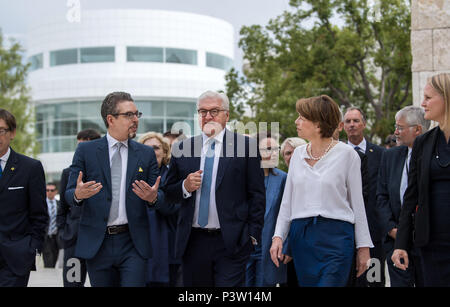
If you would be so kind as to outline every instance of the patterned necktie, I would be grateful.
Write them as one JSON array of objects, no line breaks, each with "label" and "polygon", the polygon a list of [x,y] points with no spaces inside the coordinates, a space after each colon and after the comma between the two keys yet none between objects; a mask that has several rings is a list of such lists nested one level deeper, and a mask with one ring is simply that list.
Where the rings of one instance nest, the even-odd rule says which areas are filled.
[{"label": "patterned necktie", "polygon": [[122,174],[122,160],[120,150],[123,144],[119,142],[115,144],[117,148],[112,158],[111,163],[111,178],[112,198],[110,210],[109,214],[108,225],[117,219],[119,215],[119,210],[120,190]]},{"label": "patterned necktie", "polygon": [[2,169],[1,164],[1,159],[0,161],[0,179],[2,176],[2,171],[3,173]]},{"label": "patterned necktie", "polygon": [[51,235],[52,235],[56,233],[57,226],[56,225],[56,205],[55,200],[51,200],[49,201],[50,205],[50,218],[48,234]]},{"label": "patterned necktie", "polygon": [[208,223],[209,206],[210,202],[211,187],[213,167],[214,162],[215,150],[215,143],[213,140],[212,143],[208,146],[208,150],[206,154],[203,173],[199,210],[198,223],[201,227],[205,227]]}]

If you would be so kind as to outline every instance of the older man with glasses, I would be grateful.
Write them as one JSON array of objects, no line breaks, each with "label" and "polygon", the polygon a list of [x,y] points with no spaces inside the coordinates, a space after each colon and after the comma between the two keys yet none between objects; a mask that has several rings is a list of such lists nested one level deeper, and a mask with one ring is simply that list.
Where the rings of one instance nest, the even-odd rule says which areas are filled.
[{"label": "older man with glasses", "polygon": [[[388,269],[390,278],[391,286],[396,287],[410,287],[423,285],[421,270],[417,257],[413,257],[413,260],[406,271],[401,270],[395,267],[391,258],[394,248],[399,223],[400,213],[403,203],[403,196],[406,190],[408,183],[409,163],[413,144],[416,137],[426,132],[430,126],[430,121],[424,119],[424,111],[421,107],[407,106],[396,113],[395,135],[398,146],[389,149],[383,153],[379,172],[377,194],[377,206],[384,239],[383,245],[386,255]],[[417,255],[412,249],[412,255]]]}]

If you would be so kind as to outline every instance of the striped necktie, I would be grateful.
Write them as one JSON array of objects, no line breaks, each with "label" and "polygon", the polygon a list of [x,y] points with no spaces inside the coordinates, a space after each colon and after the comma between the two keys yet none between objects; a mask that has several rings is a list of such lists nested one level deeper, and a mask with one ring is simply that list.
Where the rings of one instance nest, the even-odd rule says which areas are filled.
[{"label": "striped necktie", "polygon": [[56,223],[56,219],[57,211],[56,204],[55,200],[51,200],[49,201],[50,205],[50,220],[48,234],[51,235],[55,234],[57,229]]}]

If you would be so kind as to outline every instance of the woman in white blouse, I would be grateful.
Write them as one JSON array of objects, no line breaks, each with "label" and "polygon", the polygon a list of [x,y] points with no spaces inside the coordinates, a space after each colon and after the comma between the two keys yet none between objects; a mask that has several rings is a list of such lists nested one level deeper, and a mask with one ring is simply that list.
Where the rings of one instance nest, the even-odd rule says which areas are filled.
[{"label": "woman in white blouse", "polygon": [[296,107],[299,116],[296,121],[298,136],[308,140],[309,144],[297,147],[292,157],[285,188],[270,251],[272,260],[277,267],[283,259],[282,249],[284,240],[288,237],[300,286],[345,286],[350,272],[355,245],[357,249],[357,269],[359,277],[366,269],[370,259],[369,248],[373,246],[368,228],[363,199],[359,156],[349,145],[333,140],[332,136],[340,121],[340,111],[338,106],[329,96],[323,96],[301,99],[297,102]]}]

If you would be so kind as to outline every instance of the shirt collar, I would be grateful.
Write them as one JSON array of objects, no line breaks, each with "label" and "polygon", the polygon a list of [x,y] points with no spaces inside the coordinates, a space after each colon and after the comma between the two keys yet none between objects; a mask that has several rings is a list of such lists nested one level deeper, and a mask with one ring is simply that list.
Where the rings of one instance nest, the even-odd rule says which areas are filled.
[{"label": "shirt collar", "polygon": [[[120,142],[114,138],[113,138],[108,132],[106,136],[107,138],[109,148],[111,148],[117,144],[115,143],[118,143]],[[128,147],[128,140],[126,141],[121,141],[120,144],[121,143],[126,147]]]},{"label": "shirt collar", "polygon": [[358,146],[359,148],[365,152],[366,152],[367,143],[364,137],[363,139],[360,143],[356,145],[352,143],[348,140],[348,144],[354,147]]},{"label": "shirt collar", "polygon": [[213,137],[208,137],[203,131],[202,133],[203,145],[207,144],[205,143],[211,142],[212,139],[214,139],[216,143],[222,143],[223,141],[224,136],[225,132],[226,129],[222,129],[222,131],[218,134]]},{"label": "shirt collar", "polygon": [[11,150],[9,147],[6,153],[6,154],[1,157],[0,156],[0,161],[2,161],[7,162],[9,158]]}]

